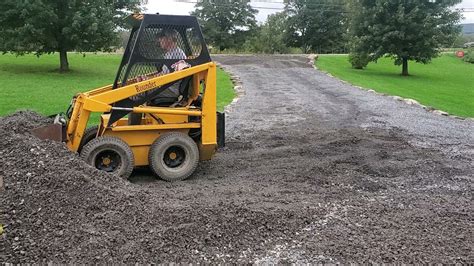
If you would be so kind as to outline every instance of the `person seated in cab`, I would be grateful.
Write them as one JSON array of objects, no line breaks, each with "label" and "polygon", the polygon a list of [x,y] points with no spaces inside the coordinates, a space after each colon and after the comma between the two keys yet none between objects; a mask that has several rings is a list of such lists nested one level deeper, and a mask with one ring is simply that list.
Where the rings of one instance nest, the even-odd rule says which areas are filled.
[{"label": "person seated in cab", "polygon": [[[157,36],[157,43],[163,51],[163,59],[172,60],[177,60],[176,64],[187,58],[185,52],[178,46],[179,34],[176,30],[172,29],[163,29]],[[180,89],[181,81],[177,81],[169,87],[159,94],[152,100],[146,103],[149,106],[160,106],[164,104],[171,104],[177,101],[181,94]],[[142,115],[144,114],[138,113],[131,113],[129,116],[129,125],[137,125],[141,123]],[[171,71],[167,65],[163,64],[161,71],[153,76],[158,76],[165,75],[171,73]],[[160,88],[157,88],[148,92],[132,97],[135,101],[141,97],[145,97]]]}]

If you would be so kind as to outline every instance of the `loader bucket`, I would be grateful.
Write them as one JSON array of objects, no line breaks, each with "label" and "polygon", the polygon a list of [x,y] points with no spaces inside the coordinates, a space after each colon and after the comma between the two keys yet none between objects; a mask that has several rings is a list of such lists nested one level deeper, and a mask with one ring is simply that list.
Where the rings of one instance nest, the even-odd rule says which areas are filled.
[{"label": "loader bucket", "polygon": [[63,125],[59,124],[52,124],[50,125],[41,127],[33,129],[31,132],[32,134],[40,139],[45,140],[51,140],[55,141],[62,142],[65,140],[64,135]]},{"label": "loader bucket", "polygon": [[66,140],[66,123],[67,125],[66,119],[62,114],[59,114],[55,115],[49,116],[50,118],[54,118],[54,122],[53,123],[49,125],[36,128],[32,130],[31,131],[32,134],[40,139],[45,140],[51,140],[55,141],[62,142]]}]

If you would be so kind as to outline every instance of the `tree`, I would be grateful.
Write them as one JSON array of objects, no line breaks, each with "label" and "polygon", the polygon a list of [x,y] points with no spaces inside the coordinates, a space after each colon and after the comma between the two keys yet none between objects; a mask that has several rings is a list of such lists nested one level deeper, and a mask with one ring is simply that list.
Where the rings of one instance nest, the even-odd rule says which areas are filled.
[{"label": "tree", "polygon": [[270,15],[265,23],[256,31],[256,35],[248,40],[245,45],[248,50],[255,52],[267,53],[271,54],[280,53],[288,53],[289,49],[286,44],[286,38],[287,22],[286,15],[283,11],[275,14]]},{"label": "tree", "polygon": [[196,2],[196,10],[191,14],[197,17],[203,30],[203,33],[208,43],[213,46],[218,47],[221,51],[228,48],[240,47],[244,43],[246,38],[256,26],[256,21],[255,14],[258,12],[250,6],[250,0],[233,1],[227,0],[205,0]]},{"label": "tree", "polygon": [[438,55],[441,47],[451,45],[460,32],[460,27],[457,25],[461,16],[459,12],[450,8],[462,0],[351,0],[350,9],[358,11],[352,13],[350,27],[351,42],[355,52],[370,54],[371,60],[375,61],[381,57],[388,56],[394,58],[395,65],[402,65],[402,75],[409,76],[408,62],[412,60],[426,64]]},{"label": "tree", "polygon": [[285,0],[285,12],[288,17],[288,42],[289,46],[301,47],[305,53],[313,51],[313,52],[326,53],[343,50],[345,45],[346,19],[345,2],[342,0]]},{"label": "tree", "polygon": [[139,11],[140,2],[136,0],[97,0],[93,1],[71,0],[2,0],[0,16],[0,50],[4,53],[10,52],[19,55],[34,53],[38,56],[58,52],[60,56],[60,72],[69,71],[69,64],[67,56],[67,51],[90,52],[111,50],[111,46],[117,43],[117,27],[122,25],[124,17],[129,10]]}]

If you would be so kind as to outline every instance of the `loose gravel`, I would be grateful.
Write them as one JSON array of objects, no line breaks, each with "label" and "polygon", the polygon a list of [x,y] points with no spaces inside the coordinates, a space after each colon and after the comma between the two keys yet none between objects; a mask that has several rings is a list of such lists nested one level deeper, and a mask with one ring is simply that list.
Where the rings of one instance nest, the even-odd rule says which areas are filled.
[{"label": "loose gravel", "polygon": [[4,179],[5,187],[1,195],[1,222],[4,226],[0,247],[1,262],[110,263],[182,262],[293,263],[325,262],[342,263],[356,262],[417,263],[473,263],[473,160],[474,122],[439,116],[389,98],[360,90],[315,70],[301,56],[220,56],[214,58],[240,77],[246,94],[233,108],[227,119],[227,145],[212,161],[202,163],[191,179],[174,184],[154,179],[147,169],[138,169],[129,183],[90,168],[62,144],[37,140],[26,132],[30,128],[50,121],[27,111],[0,119],[0,174]]}]

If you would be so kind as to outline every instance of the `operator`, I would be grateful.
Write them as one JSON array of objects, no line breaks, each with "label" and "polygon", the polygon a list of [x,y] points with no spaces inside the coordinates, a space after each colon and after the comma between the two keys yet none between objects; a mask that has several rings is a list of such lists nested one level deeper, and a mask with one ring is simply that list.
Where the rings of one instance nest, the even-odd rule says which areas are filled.
[{"label": "operator", "polygon": [[[158,37],[158,41],[160,46],[165,52],[164,59],[176,60],[178,61],[186,59],[187,57],[183,50],[177,45],[179,34],[176,30],[172,29],[164,29]],[[159,94],[158,98],[162,97],[167,98],[178,98],[180,94],[179,89],[180,82],[177,82],[171,86],[166,90]],[[163,65],[162,70],[159,75],[169,74],[170,72],[169,68],[165,65]]]},{"label": "operator", "polygon": [[[179,34],[176,30],[172,29],[165,29],[161,31],[157,38],[158,44],[164,52],[163,59],[174,60],[178,62],[187,58],[186,54],[184,52],[178,45]],[[156,96],[156,98],[147,104],[153,107],[160,99],[177,99],[180,95],[180,86],[181,80],[173,84],[165,90]],[[141,123],[142,113],[129,113],[129,125],[136,125]],[[159,76],[168,74],[172,71],[165,65],[163,65],[160,72],[156,75]],[[134,98],[141,97],[145,97],[150,94],[154,92],[157,88],[146,93],[133,97]]]}]

